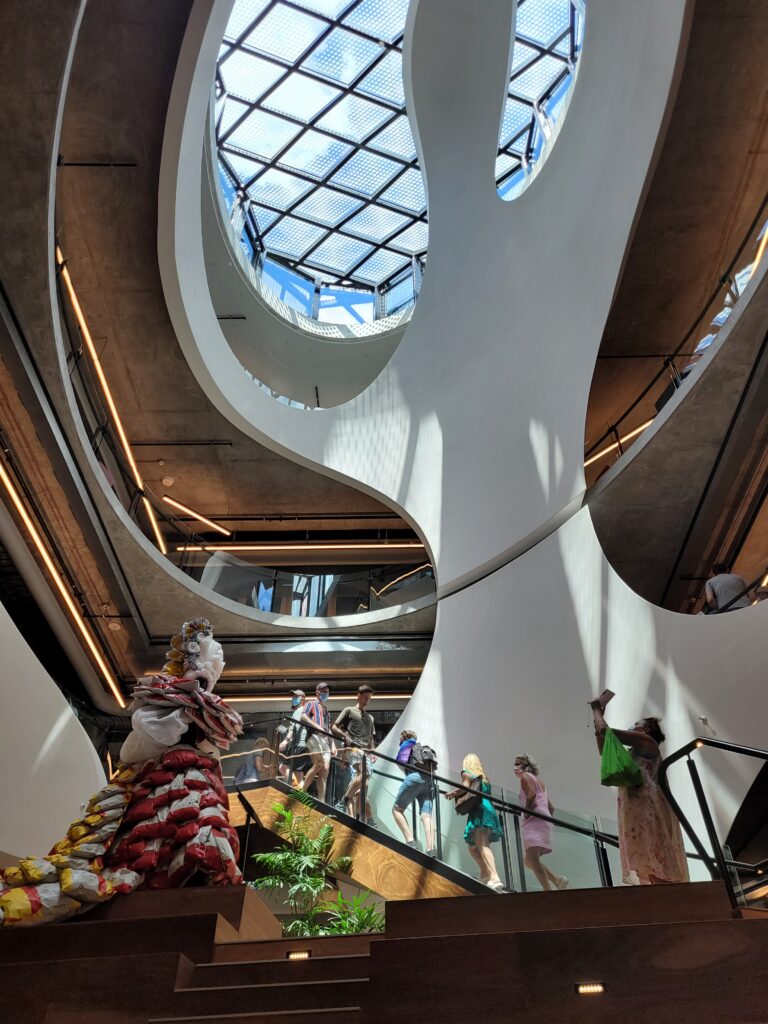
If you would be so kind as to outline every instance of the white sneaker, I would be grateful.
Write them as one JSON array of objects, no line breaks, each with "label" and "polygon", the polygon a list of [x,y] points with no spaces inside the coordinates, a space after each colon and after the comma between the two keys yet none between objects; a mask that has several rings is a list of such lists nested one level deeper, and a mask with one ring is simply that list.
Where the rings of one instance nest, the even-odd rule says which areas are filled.
[{"label": "white sneaker", "polygon": [[504,884],[499,880],[497,881],[489,881],[486,883],[489,888],[496,892],[500,892],[504,890]]},{"label": "white sneaker", "polygon": [[569,887],[569,879],[564,876],[560,876],[555,883],[557,890],[563,890]]}]

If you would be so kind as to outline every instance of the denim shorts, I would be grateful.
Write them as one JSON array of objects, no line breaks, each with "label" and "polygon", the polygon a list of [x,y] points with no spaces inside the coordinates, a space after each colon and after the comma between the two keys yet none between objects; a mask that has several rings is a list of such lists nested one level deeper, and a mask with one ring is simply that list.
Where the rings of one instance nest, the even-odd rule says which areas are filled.
[{"label": "denim shorts", "polygon": [[415,799],[418,803],[420,813],[427,814],[432,813],[433,799],[431,782],[417,772],[412,772],[406,775],[397,793],[394,806],[401,810],[405,810]]}]

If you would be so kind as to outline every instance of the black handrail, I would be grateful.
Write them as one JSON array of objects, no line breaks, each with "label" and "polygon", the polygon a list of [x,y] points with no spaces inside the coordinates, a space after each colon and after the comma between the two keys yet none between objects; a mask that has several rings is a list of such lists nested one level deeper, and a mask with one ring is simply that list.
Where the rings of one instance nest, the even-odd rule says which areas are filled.
[{"label": "black handrail", "polygon": [[[592,838],[596,836],[600,840],[618,848],[618,838],[600,830],[579,825],[511,803],[491,793],[483,795],[497,810],[518,816],[530,816],[546,820],[554,825]],[[417,772],[434,783],[441,784],[476,796],[477,790],[445,777],[418,767],[412,764],[407,764],[408,772]],[[372,748],[368,753],[401,769],[405,766],[394,758]],[[313,724],[301,723],[301,727],[329,737],[334,741],[338,739],[336,735]],[[282,715],[285,720],[296,722],[288,715]]]},{"label": "black handrail", "polygon": [[[708,747],[755,758],[768,762],[768,751],[710,737],[697,737],[663,760],[660,766],[658,776],[659,785],[679,820],[681,825],[709,870],[712,878],[722,880],[726,887],[732,906],[736,907],[738,902],[729,869],[760,875],[768,864],[768,859],[751,864],[736,861],[726,856],[717,834],[715,824],[695,765],[690,756],[697,749]],[[712,855],[708,854],[687,817],[672,793],[667,778],[669,767],[683,758],[687,759],[688,769],[712,849]]]},{"label": "black handrail", "polygon": [[674,360],[682,351],[716,299],[721,289],[727,282],[737,262],[757,227],[768,203],[768,193],[767,193],[733,257],[697,316],[680,342],[672,352],[663,357],[662,367],[625,410],[605,432],[585,450],[585,459],[589,458],[606,440],[615,436],[619,427],[644,398],[658,381],[668,370],[670,366],[676,369]]}]

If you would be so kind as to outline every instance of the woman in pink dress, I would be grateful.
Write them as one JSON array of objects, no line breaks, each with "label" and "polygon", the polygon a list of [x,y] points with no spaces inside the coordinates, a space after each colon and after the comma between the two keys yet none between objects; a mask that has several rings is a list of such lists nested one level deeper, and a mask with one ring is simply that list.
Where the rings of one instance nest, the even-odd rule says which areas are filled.
[{"label": "woman in pink dress", "polygon": [[[638,787],[618,787],[618,835],[623,882],[632,885],[690,881],[680,824],[656,779],[661,761],[660,745],[665,739],[657,717],[649,717],[635,723],[631,730],[613,730],[620,743],[630,748],[630,754],[640,770],[643,781]],[[593,712],[598,751],[602,752],[607,724],[604,718],[604,707],[600,699],[590,702]]]},{"label": "woman in pink dress", "polygon": [[[541,861],[541,857],[552,852],[552,821],[524,813],[522,820],[522,837],[525,854],[524,861],[526,867],[532,871],[544,889],[564,889],[570,884],[566,877],[554,874]],[[543,815],[551,816],[554,810],[542,780],[538,778],[540,768],[526,755],[521,755],[515,758],[515,771],[521,783],[520,802],[524,807]]]}]

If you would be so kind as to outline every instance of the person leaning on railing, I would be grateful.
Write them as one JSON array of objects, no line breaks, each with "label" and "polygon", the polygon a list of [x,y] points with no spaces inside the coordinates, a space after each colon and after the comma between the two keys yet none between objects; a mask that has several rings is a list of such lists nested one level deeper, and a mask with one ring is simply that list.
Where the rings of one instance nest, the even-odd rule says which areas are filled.
[{"label": "person leaning on railing", "polygon": [[715,563],[711,569],[705,591],[705,600],[710,613],[717,612],[727,612],[751,606],[751,601],[748,595],[749,586],[742,576],[731,572],[730,567],[724,563]]},{"label": "person leaning on railing", "polygon": [[[630,730],[611,730],[619,742],[630,749],[630,755],[640,771],[642,783],[636,786],[619,786],[618,791],[618,835],[623,882],[632,885],[690,881],[680,825],[657,780],[661,760],[660,745],[665,738],[658,718],[648,717],[635,723]],[[602,754],[608,726],[604,717],[604,704],[598,699],[591,701],[598,751]]]}]

